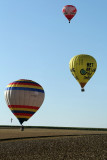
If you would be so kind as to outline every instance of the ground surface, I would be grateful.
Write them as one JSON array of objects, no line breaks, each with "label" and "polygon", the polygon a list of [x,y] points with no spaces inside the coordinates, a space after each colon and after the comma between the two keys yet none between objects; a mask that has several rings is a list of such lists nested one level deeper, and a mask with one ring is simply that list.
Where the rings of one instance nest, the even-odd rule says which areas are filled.
[{"label": "ground surface", "polygon": [[[93,131],[77,130],[49,129],[25,129],[24,131],[20,131],[20,129],[0,129],[0,160],[107,160],[107,131]],[[22,139],[17,139],[17,138],[21,138]]]}]

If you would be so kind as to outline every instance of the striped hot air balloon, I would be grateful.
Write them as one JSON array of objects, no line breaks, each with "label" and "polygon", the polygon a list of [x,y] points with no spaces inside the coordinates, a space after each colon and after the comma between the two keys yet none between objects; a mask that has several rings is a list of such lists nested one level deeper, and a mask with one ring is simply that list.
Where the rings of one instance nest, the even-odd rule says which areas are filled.
[{"label": "striped hot air balloon", "polygon": [[33,116],[35,112],[39,109],[42,104],[43,103],[45,94],[43,89],[42,86],[35,82],[31,80],[24,79],[20,79],[8,84],[8,85],[5,91],[5,99],[8,106],[14,115],[16,116],[22,126],[22,124],[23,122],[28,120],[29,118]]}]

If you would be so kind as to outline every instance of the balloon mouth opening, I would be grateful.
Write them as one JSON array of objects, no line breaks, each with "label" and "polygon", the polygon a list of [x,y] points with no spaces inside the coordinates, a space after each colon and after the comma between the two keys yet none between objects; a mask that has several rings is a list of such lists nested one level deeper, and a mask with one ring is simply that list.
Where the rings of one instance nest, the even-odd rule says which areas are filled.
[{"label": "balloon mouth opening", "polygon": [[81,92],[84,92],[86,90],[83,88],[81,88]]},{"label": "balloon mouth opening", "polygon": [[22,124],[23,122],[29,120],[26,118],[18,118],[20,124],[23,126]]},{"label": "balloon mouth opening", "polygon": [[85,83],[80,83],[81,89],[84,89],[84,86],[87,84]]}]

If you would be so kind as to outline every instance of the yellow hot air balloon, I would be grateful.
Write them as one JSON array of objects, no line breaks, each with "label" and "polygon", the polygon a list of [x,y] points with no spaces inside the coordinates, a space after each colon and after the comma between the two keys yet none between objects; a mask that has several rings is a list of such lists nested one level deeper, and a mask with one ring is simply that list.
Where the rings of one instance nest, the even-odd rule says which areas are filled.
[{"label": "yellow hot air balloon", "polygon": [[86,84],[91,78],[95,72],[97,67],[97,63],[96,61],[92,56],[84,54],[79,54],[81,55],[77,55],[72,58],[71,59],[69,63],[69,67],[72,74],[79,83],[81,87],[81,91],[84,91],[84,87]]}]

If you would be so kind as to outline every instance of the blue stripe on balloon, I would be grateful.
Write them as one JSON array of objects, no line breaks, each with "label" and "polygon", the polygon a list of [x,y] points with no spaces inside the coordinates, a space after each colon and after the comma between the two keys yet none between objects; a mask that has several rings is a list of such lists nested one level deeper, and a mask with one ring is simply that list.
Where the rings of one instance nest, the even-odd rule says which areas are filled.
[{"label": "blue stripe on balloon", "polygon": [[21,113],[30,114],[34,114],[35,112],[30,111],[26,111],[16,110],[12,110],[13,113]]},{"label": "blue stripe on balloon", "polygon": [[44,93],[44,90],[34,88],[30,88],[20,87],[9,87],[5,89],[8,90],[21,90],[32,91],[36,91]]}]

